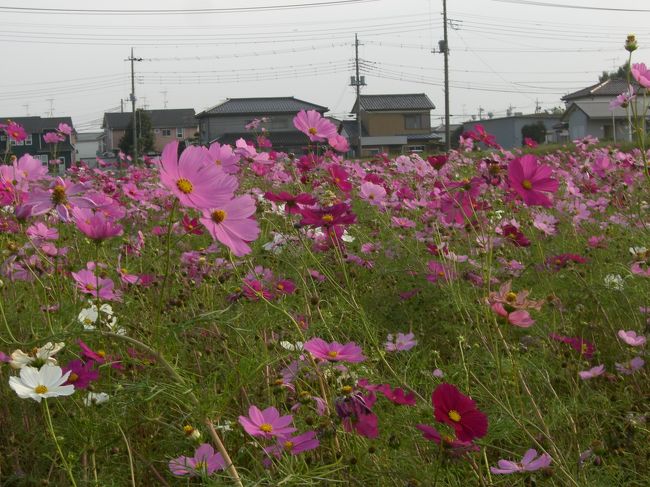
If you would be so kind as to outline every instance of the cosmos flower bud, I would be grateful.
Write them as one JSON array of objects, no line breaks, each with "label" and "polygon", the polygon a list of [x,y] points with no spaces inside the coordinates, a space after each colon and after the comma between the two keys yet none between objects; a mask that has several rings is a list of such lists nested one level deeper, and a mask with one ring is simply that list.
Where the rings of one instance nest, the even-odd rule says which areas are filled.
[{"label": "cosmos flower bud", "polygon": [[636,50],[638,46],[635,35],[633,34],[628,34],[625,44],[625,48],[628,52],[632,52]]}]

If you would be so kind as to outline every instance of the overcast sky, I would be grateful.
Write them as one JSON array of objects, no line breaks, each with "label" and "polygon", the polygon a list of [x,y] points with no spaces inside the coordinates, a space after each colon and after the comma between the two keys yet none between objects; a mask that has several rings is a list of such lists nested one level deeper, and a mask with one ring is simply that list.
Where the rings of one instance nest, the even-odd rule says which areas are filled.
[{"label": "overcast sky", "polygon": [[[78,132],[98,129],[103,112],[120,110],[120,99],[125,99],[125,110],[130,110],[130,65],[125,61],[132,45],[141,61],[136,63],[138,106],[178,108],[195,108],[198,112],[231,97],[293,96],[328,107],[334,116],[344,117],[352,107],[355,94],[349,78],[354,72],[354,33],[359,32],[362,71],[367,83],[363,93],[427,93],[436,106],[434,125],[444,116],[443,55],[431,52],[442,38],[442,0],[376,0],[354,1],[284,0],[115,0],[108,2],[73,0],[0,0],[0,50],[4,53],[0,79],[0,117],[34,115],[72,116]],[[452,122],[459,122],[478,114],[479,108],[502,117],[509,105],[517,112],[533,113],[537,102],[543,109],[561,105],[560,96],[595,83],[601,70],[614,68],[627,60],[623,45],[627,33],[636,33],[641,48],[635,54],[636,62],[650,60],[650,3],[646,0],[546,0],[448,0]],[[251,7],[307,4],[331,3],[327,6],[260,11],[240,10]],[[182,12],[123,14],[135,9],[186,10]],[[187,10],[238,8],[236,12],[215,11],[189,14]],[[116,8],[116,15],[91,11]],[[37,11],[29,8],[62,9],[57,11]],[[556,5],[588,8],[561,8]]]}]

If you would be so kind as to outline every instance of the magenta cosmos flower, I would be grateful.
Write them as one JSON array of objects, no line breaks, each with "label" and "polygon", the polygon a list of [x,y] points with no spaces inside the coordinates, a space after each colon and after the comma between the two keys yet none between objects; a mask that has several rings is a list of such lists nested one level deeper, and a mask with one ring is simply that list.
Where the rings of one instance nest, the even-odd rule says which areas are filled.
[{"label": "magenta cosmos flower", "polygon": [[197,448],[193,457],[181,456],[169,462],[169,468],[172,474],[176,476],[199,476],[210,475],[216,471],[224,469],[226,465],[221,453],[216,453],[211,445],[204,443]]},{"label": "magenta cosmos flower", "polygon": [[311,353],[314,358],[332,362],[339,361],[354,363],[361,362],[365,360],[360,347],[353,342],[350,342],[344,345],[337,342],[328,343],[320,338],[314,338],[304,343],[303,349]]},{"label": "magenta cosmos flower", "polygon": [[247,433],[255,437],[260,437],[268,439],[275,437],[278,438],[286,438],[292,433],[296,431],[296,428],[290,426],[293,420],[293,415],[280,416],[279,411],[274,407],[269,407],[262,411],[254,405],[249,407],[248,417],[243,416],[239,416],[239,422]]},{"label": "magenta cosmos flower", "polygon": [[114,300],[119,301],[121,297],[120,293],[114,289],[114,282],[109,278],[104,278],[98,277],[92,270],[84,269],[77,272],[72,272],[72,276],[76,282],[78,288],[82,293],[89,294],[95,297],[106,300]]},{"label": "magenta cosmos flower", "polygon": [[645,63],[636,63],[632,65],[631,70],[631,74],[638,83],[645,88],[650,88],[650,70],[646,67]]},{"label": "magenta cosmos flower", "polygon": [[541,206],[548,207],[552,206],[552,201],[543,193],[554,193],[557,191],[559,184],[557,180],[551,178],[552,170],[550,166],[544,165],[538,165],[536,156],[529,154],[513,160],[509,165],[508,170],[510,185],[522,198],[527,206]]},{"label": "magenta cosmos flower", "polygon": [[294,126],[300,131],[306,134],[312,142],[321,142],[329,138],[334,136],[337,132],[336,126],[315,110],[310,110],[306,112],[302,109],[293,120]]},{"label": "magenta cosmos flower", "polygon": [[457,438],[461,441],[471,441],[476,438],[481,438],[487,434],[488,426],[488,421],[487,416],[476,408],[476,403],[470,398],[461,393],[455,386],[447,383],[442,383],[436,387],[432,395],[432,400],[435,419],[439,422],[444,423],[454,428]]},{"label": "magenta cosmos flower", "polygon": [[228,247],[234,255],[240,257],[252,252],[248,243],[256,240],[260,232],[259,224],[252,217],[256,210],[255,200],[249,195],[243,195],[203,211],[203,216],[200,220],[212,237]]},{"label": "magenta cosmos flower", "polygon": [[268,454],[280,458],[283,452],[286,452],[292,455],[296,455],[303,452],[315,449],[319,446],[320,442],[316,437],[316,431],[310,431],[291,437],[279,438],[276,445],[274,445],[264,448],[264,451]]},{"label": "magenta cosmos flower", "polygon": [[508,460],[499,460],[497,464],[499,467],[490,467],[490,471],[494,474],[510,474],[518,472],[530,472],[549,467],[553,459],[546,453],[537,456],[537,451],[534,449],[529,449],[524,455],[520,463]]},{"label": "magenta cosmos flower", "polygon": [[185,206],[201,209],[216,207],[231,198],[238,186],[236,178],[226,174],[216,166],[206,148],[193,146],[187,147],[178,159],[178,140],[166,145],[164,149],[158,164],[160,171],[160,180],[179,200]]},{"label": "magenta cosmos flower", "polygon": [[66,365],[62,367],[63,373],[70,372],[66,384],[74,385],[75,389],[87,389],[90,383],[99,379],[99,371],[94,368],[94,362],[90,361],[85,363],[81,360],[76,359],[70,362]]},{"label": "magenta cosmos flower", "polygon": [[2,127],[5,132],[9,138],[17,142],[23,141],[27,138],[27,134],[24,128],[20,125],[12,121],[8,121],[10,122]]},{"label": "magenta cosmos flower", "polygon": [[645,345],[647,340],[645,336],[639,335],[634,331],[626,331],[621,329],[618,333],[619,338],[627,344],[634,347],[639,347]]}]

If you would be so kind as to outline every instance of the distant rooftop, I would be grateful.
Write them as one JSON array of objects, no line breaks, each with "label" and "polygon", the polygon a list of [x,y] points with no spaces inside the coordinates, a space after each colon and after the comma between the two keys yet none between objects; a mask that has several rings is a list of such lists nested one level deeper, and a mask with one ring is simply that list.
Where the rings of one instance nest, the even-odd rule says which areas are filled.
[{"label": "distant rooftop", "polygon": [[[149,115],[153,128],[159,128],[196,127],[198,124],[195,115],[194,109],[189,108],[187,109],[170,109],[148,110],[143,111]],[[117,113],[104,113],[104,119],[103,126],[108,126],[112,129],[118,129],[116,130],[126,129],[133,116],[131,112],[119,112]]]},{"label": "distant rooftop", "polygon": [[370,95],[361,95],[361,106],[364,111],[390,111],[413,110],[432,110],[436,107],[426,94],[421,93],[417,94],[392,94]]},{"label": "distant rooftop", "polygon": [[544,113],[522,114],[518,113],[510,116],[497,117],[465,121],[462,125],[471,124],[475,124],[488,123],[492,121],[502,120],[509,119],[522,119],[560,119],[562,115],[560,114]]},{"label": "distant rooftop", "polygon": [[295,114],[302,110],[314,110],[323,113],[329,110],[328,108],[323,106],[304,101],[293,97],[260,97],[256,98],[235,98],[229,99],[217,105],[198,114],[197,117],[203,117],[209,115],[233,115],[238,114],[256,116],[260,116],[283,113]]},{"label": "distant rooftop", "polygon": [[31,116],[29,117],[0,117],[0,123],[7,123],[7,120],[11,120],[19,124],[25,129],[27,133],[39,133],[48,130],[55,130],[61,122],[73,127],[73,125],[71,117],[49,117]]},{"label": "distant rooftop", "polygon": [[[609,106],[610,99],[597,99],[595,100],[579,100],[572,102],[561,119],[563,121],[567,121],[571,113],[578,109],[585,113],[590,119],[602,119],[611,120],[612,117],[619,119],[627,119],[627,111],[625,108],[617,107],[613,110]],[[640,113],[642,110],[642,100],[637,100],[637,109]]]},{"label": "distant rooftop", "polygon": [[[582,98],[588,98],[604,96],[610,97],[614,97],[628,90],[628,84],[627,80],[614,78],[615,79],[608,79],[577,91],[566,95],[561,99],[564,101],[571,101]],[[634,84],[638,87],[635,82]]]}]

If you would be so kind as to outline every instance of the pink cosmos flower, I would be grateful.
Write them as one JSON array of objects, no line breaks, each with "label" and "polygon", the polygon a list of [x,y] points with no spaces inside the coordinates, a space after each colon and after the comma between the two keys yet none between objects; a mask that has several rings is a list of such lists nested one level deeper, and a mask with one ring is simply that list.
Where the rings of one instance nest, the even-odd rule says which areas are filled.
[{"label": "pink cosmos flower", "polygon": [[364,395],[358,392],[335,399],[335,409],[342,422],[345,431],[350,432],[354,431],[360,435],[369,438],[375,438],[379,435],[378,426],[378,418],[376,414],[371,411],[376,401],[376,395],[372,391],[368,394]]},{"label": "pink cosmos flower", "polygon": [[279,411],[274,407],[269,407],[262,411],[254,405],[249,406],[248,417],[243,416],[239,416],[239,422],[247,433],[255,437],[261,437],[267,439],[274,438],[285,438],[297,430],[289,425],[293,422],[293,415],[280,416]]},{"label": "pink cosmos flower", "polygon": [[307,135],[312,142],[321,142],[337,134],[336,126],[331,122],[325,118],[318,112],[314,110],[306,111],[302,110],[294,117],[293,122],[295,128]]},{"label": "pink cosmos flower", "polygon": [[195,451],[194,457],[181,456],[177,458],[170,460],[169,464],[169,468],[172,474],[176,476],[201,476],[210,475],[216,471],[224,469],[226,466],[225,461],[220,453],[216,453],[211,445],[204,443],[199,446]]},{"label": "pink cosmos flower", "polygon": [[95,212],[86,208],[73,208],[72,215],[77,228],[89,238],[96,241],[100,241],[117,236],[122,235],[123,231],[123,227],[119,224],[115,223],[111,218],[106,217],[103,212]]},{"label": "pink cosmos flower", "polygon": [[363,182],[360,187],[359,195],[363,200],[367,201],[371,204],[378,206],[383,202],[386,197],[386,190],[383,186],[369,182]]},{"label": "pink cosmos flower", "polygon": [[276,445],[263,448],[265,452],[278,458],[280,458],[283,452],[287,452],[292,455],[296,455],[303,452],[312,450],[317,448],[320,444],[319,440],[316,437],[316,431],[310,431],[291,437],[279,438]]},{"label": "pink cosmos flower", "polygon": [[425,439],[440,444],[445,448],[450,449],[453,453],[460,454],[472,451],[480,451],[480,447],[471,441],[462,441],[450,436],[443,436],[432,426],[424,424],[417,424],[416,428],[421,431]]},{"label": "pink cosmos flower", "polygon": [[353,186],[349,181],[349,175],[345,169],[341,166],[337,164],[332,164],[328,166],[327,170],[331,177],[334,184],[342,191],[346,193],[350,192]]},{"label": "pink cosmos flower", "polygon": [[44,133],[43,138],[44,142],[50,144],[56,144],[65,140],[64,136],[56,132],[49,132],[45,134]]},{"label": "pink cosmos flower", "polygon": [[206,147],[189,146],[185,150],[178,159],[178,141],[173,141],[166,145],[158,163],[160,171],[160,180],[179,200],[183,205],[194,208],[201,209],[216,207],[231,198],[238,185],[236,178],[226,174],[215,165]]},{"label": "pink cosmos flower", "polygon": [[27,206],[30,208],[31,216],[36,216],[44,214],[53,209],[56,210],[61,220],[68,222],[71,217],[71,209],[75,207],[88,208],[94,205],[93,201],[89,198],[80,194],[86,190],[86,186],[78,183],[73,183],[58,176],[51,186],[49,190],[45,191],[37,189],[29,193]]},{"label": "pink cosmos flower", "polygon": [[343,153],[348,152],[350,148],[349,143],[347,139],[338,133],[328,138],[328,144],[333,148],[339,152]]},{"label": "pink cosmos flower", "polygon": [[43,222],[38,222],[27,228],[26,232],[27,236],[34,240],[38,241],[43,240],[57,240],[59,237],[58,230],[55,228],[49,228]]},{"label": "pink cosmos flower", "polygon": [[593,343],[590,342],[579,337],[570,337],[561,335],[554,333],[550,333],[549,336],[552,339],[569,345],[582,356],[589,360],[592,358],[595,351],[595,347]]},{"label": "pink cosmos flower", "polygon": [[586,380],[593,378],[594,378],[603,374],[605,370],[605,366],[606,365],[602,364],[600,365],[592,368],[588,370],[583,371],[579,371],[578,374],[581,379]]},{"label": "pink cosmos flower", "polygon": [[84,363],[82,360],[74,360],[62,367],[64,373],[70,371],[66,384],[70,384],[74,385],[75,389],[87,389],[91,382],[97,381],[99,377],[99,371],[94,368],[94,364],[92,361]]},{"label": "pink cosmos flower", "polygon": [[279,193],[265,192],[264,198],[275,203],[284,203],[285,207],[285,212],[289,214],[301,214],[301,205],[309,206],[316,204],[317,201],[315,197],[307,193],[302,193],[295,196],[287,192],[283,191]]},{"label": "pink cosmos flower", "polygon": [[508,312],[502,303],[495,303],[491,305],[492,310],[497,314],[507,319],[510,324],[523,328],[528,328],[532,326],[535,322],[531,317],[528,311],[524,310],[516,310]]},{"label": "pink cosmos flower", "polygon": [[19,142],[23,141],[27,138],[27,134],[24,128],[20,125],[13,121],[9,121],[9,123],[2,128],[10,139]]},{"label": "pink cosmos flower", "polygon": [[508,170],[510,186],[521,196],[527,206],[541,206],[550,207],[553,202],[543,193],[555,193],[559,186],[558,180],[551,178],[552,170],[550,166],[544,165],[538,165],[535,155],[527,154],[510,162]]},{"label": "pink cosmos flower", "polygon": [[498,460],[498,467],[490,467],[490,471],[494,474],[510,474],[518,472],[530,472],[549,467],[553,459],[546,453],[537,456],[537,451],[534,449],[529,449],[524,455],[520,463],[507,460]]},{"label": "pink cosmos flower", "polygon": [[431,282],[435,283],[441,280],[448,282],[452,281],[456,278],[456,274],[452,268],[442,263],[435,261],[428,261],[428,268],[430,273],[426,274],[426,279]]},{"label": "pink cosmos flower", "polygon": [[637,335],[636,331],[627,331],[620,329],[618,333],[619,338],[627,344],[633,347],[640,347],[646,344],[647,340],[645,336],[641,335]]},{"label": "pink cosmos flower", "polygon": [[71,127],[65,123],[60,123],[58,126],[57,130],[61,133],[67,135],[71,135],[73,130],[72,127]]},{"label": "pink cosmos flower", "polygon": [[646,67],[645,63],[636,63],[632,65],[631,70],[631,74],[638,83],[645,88],[650,88],[650,70]]},{"label": "pink cosmos flower", "polygon": [[488,426],[488,420],[486,415],[477,409],[475,401],[461,393],[453,384],[443,383],[436,387],[432,395],[432,402],[434,409],[434,416],[437,421],[441,422],[453,427],[459,440],[464,441],[471,441],[476,438],[481,438],[487,434]]},{"label": "pink cosmos flower", "polygon": [[633,86],[629,85],[628,90],[618,95],[617,97],[610,101],[609,106],[610,110],[614,111],[613,110],[618,107],[626,108],[631,101],[636,97],[636,94]]},{"label": "pink cosmos flower", "polygon": [[77,284],[77,288],[83,293],[109,301],[117,301],[121,300],[121,293],[114,289],[114,282],[109,278],[98,278],[92,270],[88,269],[84,269],[77,272],[72,272],[72,275]]},{"label": "pink cosmos flower", "polygon": [[636,357],[625,363],[615,363],[616,370],[620,373],[624,375],[630,375],[644,366],[645,362],[641,357]]},{"label": "pink cosmos flower", "polygon": [[226,144],[221,145],[217,142],[215,142],[210,145],[208,152],[214,164],[224,172],[228,174],[236,174],[239,170],[238,164],[240,159],[239,155],[234,152],[231,146]]},{"label": "pink cosmos flower", "polygon": [[391,334],[387,334],[387,340],[385,344],[385,350],[389,352],[402,351],[407,351],[413,348],[417,344],[417,340],[415,340],[415,336],[412,332],[405,334],[399,332],[395,337]]},{"label": "pink cosmos flower", "polygon": [[256,210],[255,200],[249,195],[244,195],[225,201],[208,209],[203,210],[203,216],[200,220],[212,237],[228,247],[236,256],[240,257],[252,252],[248,243],[256,240],[260,232],[259,224],[252,218]]},{"label": "pink cosmos flower", "polygon": [[352,341],[344,345],[337,342],[328,343],[320,338],[313,338],[304,343],[303,349],[310,352],[313,357],[321,360],[334,362],[339,361],[353,363],[363,362],[367,357],[363,356],[361,348]]}]

